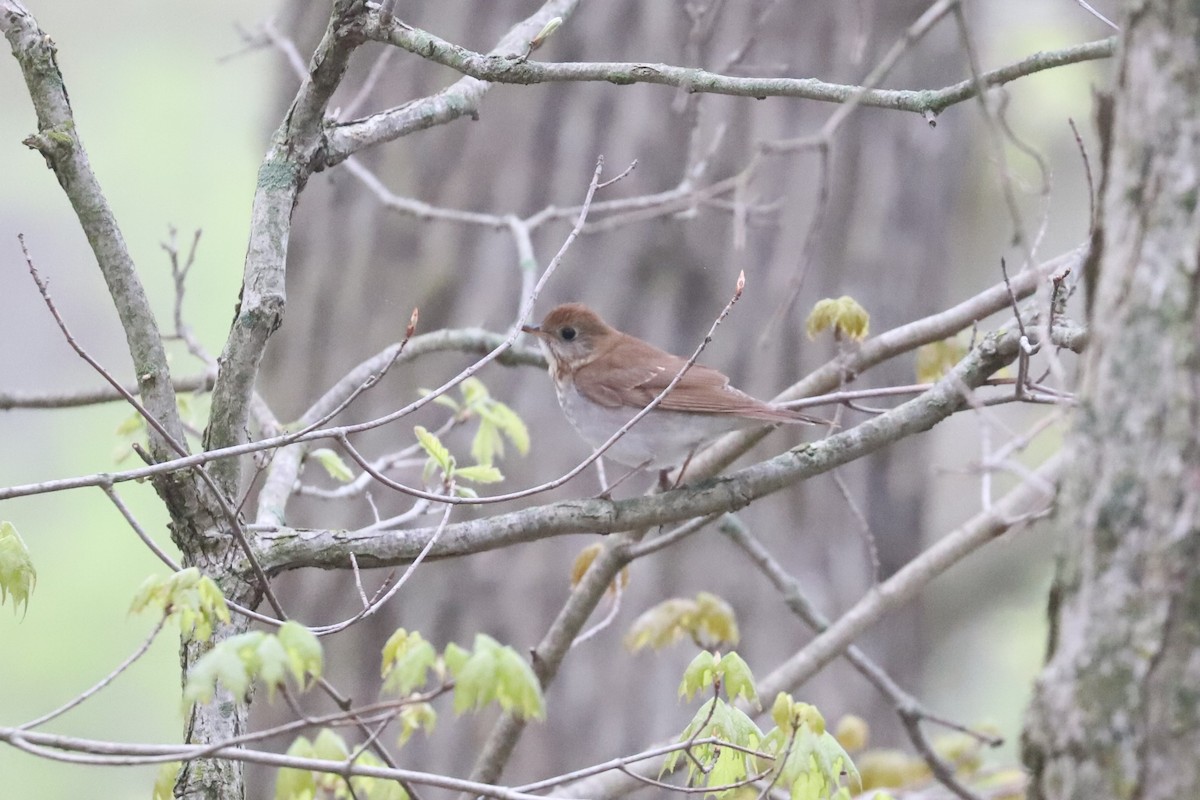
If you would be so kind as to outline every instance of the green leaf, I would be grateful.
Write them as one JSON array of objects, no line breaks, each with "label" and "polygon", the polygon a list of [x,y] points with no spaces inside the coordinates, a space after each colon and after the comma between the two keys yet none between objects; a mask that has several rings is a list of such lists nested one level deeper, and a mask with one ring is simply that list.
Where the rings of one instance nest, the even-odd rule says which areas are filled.
[{"label": "green leaf", "polygon": [[268,635],[262,638],[255,649],[255,664],[257,668],[254,672],[268,690],[268,698],[273,701],[276,690],[284,686],[288,672],[289,664],[288,654],[277,637]]},{"label": "green leaf", "polygon": [[626,647],[634,651],[647,646],[661,648],[673,643],[686,634],[701,646],[712,649],[722,644],[737,644],[739,631],[732,607],[719,596],[701,591],[694,600],[679,598],[668,599],[649,609],[636,619],[625,638]]},{"label": "green leaf", "polygon": [[465,480],[485,484],[501,482],[504,478],[503,474],[496,467],[480,463],[472,466],[458,468],[454,473],[454,477],[459,480]]},{"label": "green leaf", "polygon": [[11,522],[3,521],[0,525],[0,603],[5,602],[10,595],[15,609],[22,606],[27,610],[29,597],[35,586],[37,576],[27,549],[16,528]]},{"label": "green leaf", "polygon": [[[434,398],[433,402],[448,407],[457,414],[460,410],[460,405],[452,398],[443,394]],[[433,393],[431,389],[422,388],[418,390],[421,397],[426,397]]]},{"label": "green leaf", "polygon": [[328,728],[323,728],[313,742],[314,758],[332,761],[343,761],[349,757],[350,751],[345,741],[339,734]]},{"label": "green leaf", "polygon": [[693,659],[685,670],[679,689],[679,695],[690,700],[699,692],[706,691],[712,686],[716,676],[716,658],[712,652],[703,649]]},{"label": "green leaf", "polygon": [[159,768],[153,789],[152,800],[174,800],[173,790],[182,762],[174,761],[162,764]]},{"label": "green leaf", "polygon": [[318,640],[306,627],[289,620],[281,626],[277,635],[254,631],[237,635],[220,642],[195,662],[186,679],[183,697],[185,704],[212,701],[217,683],[240,699],[246,696],[252,680],[259,679],[266,684],[272,697],[289,672],[300,688],[306,688],[307,677],[320,677],[323,665],[323,654]]},{"label": "green leaf", "polygon": [[238,698],[243,698],[249,688],[252,676],[249,666],[257,667],[253,652],[259,640],[267,634],[255,631],[231,637],[217,644],[194,663],[186,679],[183,695],[184,705],[211,701],[218,683]]},{"label": "green leaf", "polygon": [[444,650],[442,658],[450,675],[456,679],[470,657],[470,652],[451,641]]},{"label": "green leaf", "polygon": [[907,788],[927,781],[929,776],[929,767],[921,758],[898,749],[880,748],[871,748],[859,757],[858,767],[861,771],[861,780],[865,789],[896,788]]},{"label": "green leaf", "polygon": [[847,751],[862,751],[867,745],[870,731],[868,723],[861,717],[851,714],[846,714],[838,721],[834,733],[836,739]]},{"label": "green leaf", "polygon": [[[316,793],[316,784],[313,771],[288,768],[280,768],[277,774],[274,800],[312,800]],[[312,742],[302,736],[297,738],[287,750],[287,755],[300,758],[315,758]]]},{"label": "green leaf", "polygon": [[187,394],[180,393],[176,395],[176,406],[181,420],[190,424],[194,421],[194,417],[191,396]]},{"label": "green leaf", "polygon": [[781,692],[776,698],[771,714],[779,726],[764,739],[764,748],[782,756],[786,750],[786,758],[777,759],[774,768],[780,785],[788,787],[792,797],[825,800],[839,792],[843,773],[848,777],[851,787],[857,790],[861,789],[861,779],[850,757],[832,734],[826,731],[824,718],[815,706],[793,700],[790,696]]},{"label": "green leaf", "polygon": [[673,598],[662,602],[646,610],[634,621],[624,639],[625,646],[633,652],[648,646],[658,649],[673,643],[685,634],[696,609],[695,603],[689,599]]},{"label": "green leaf", "polygon": [[230,622],[230,612],[222,592],[215,582],[207,576],[202,576],[195,587],[198,598],[198,609],[201,619],[192,627],[195,638],[206,642],[211,636],[213,621]]},{"label": "green leaf", "polygon": [[452,474],[454,467],[454,461],[448,449],[443,445],[438,437],[422,426],[414,426],[414,432],[421,446],[444,475]]},{"label": "green leaf", "polygon": [[750,703],[760,708],[758,697],[755,688],[753,675],[745,661],[735,652],[730,652],[720,659],[719,670],[723,677],[723,682],[726,694],[731,700],[736,700],[739,696],[743,697]]},{"label": "green leaf", "polygon": [[455,678],[454,705],[456,713],[481,708],[494,700],[505,710],[527,719],[544,719],[544,702],[539,681],[527,662],[511,648],[503,646],[485,634],[477,634],[473,651],[463,661],[461,647],[451,651],[452,645],[447,647],[445,659]]},{"label": "green leaf", "polygon": [[462,395],[465,403],[468,408],[484,402],[490,399],[490,394],[485,385],[480,379],[473,377],[469,377],[462,382],[460,389]]},{"label": "green leaf", "polygon": [[386,679],[383,690],[401,696],[407,695],[415,689],[426,684],[428,671],[435,665],[437,657],[434,647],[417,632],[408,633],[401,627],[390,637],[384,648],[381,668],[382,676]]},{"label": "green leaf", "polygon": [[335,480],[345,483],[351,482],[355,477],[349,467],[336,452],[327,448],[320,448],[310,451],[309,457],[316,459],[325,470],[329,476]]},{"label": "green leaf", "polygon": [[[135,594],[130,607],[130,613],[140,612],[153,605],[161,610],[165,608],[167,593],[166,583],[167,578],[156,574],[148,577],[144,580]],[[189,567],[198,574],[198,570]]]},{"label": "green leaf", "polygon": [[790,731],[792,726],[792,707],[794,702],[789,694],[781,691],[777,693],[771,709],[771,716],[777,727],[782,730]]},{"label": "green leaf", "polygon": [[951,338],[924,345],[916,350],[916,379],[922,383],[932,383],[938,381],[956,365],[967,353],[967,348],[955,338]]},{"label": "green leaf", "polygon": [[806,331],[810,339],[814,339],[822,331],[832,329],[836,339],[848,338],[857,342],[865,339],[869,331],[869,314],[858,302],[848,295],[835,299],[830,298],[822,299],[815,304],[806,321]]},{"label": "green leaf", "polygon": [[736,645],[740,638],[736,616],[730,604],[722,598],[709,592],[699,592],[696,598],[696,610],[695,619],[689,627],[689,633],[704,646],[714,647],[724,644]]},{"label": "green leaf", "polygon": [[498,668],[496,654],[498,643],[483,634],[477,634],[474,648],[467,660],[461,666],[455,675],[454,706],[456,714],[469,710],[477,710],[496,698],[498,679]]},{"label": "green leaf", "polygon": [[437,717],[436,711],[430,703],[421,702],[412,704],[404,707],[399,716],[401,729],[398,739],[398,745],[402,747],[418,729],[424,729],[426,736],[431,735],[436,725]]},{"label": "green leaf", "polygon": [[521,455],[527,455],[530,444],[528,428],[518,414],[505,404],[499,401],[494,400],[480,411],[481,416],[502,433]]},{"label": "green leaf", "polygon": [[561,16],[556,16],[547,21],[539,33],[532,38],[529,43],[529,47],[530,51],[537,49],[562,25],[563,20]]},{"label": "green leaf", "polygon": [[716,758],[708,775],[706,785],[711,786],[723,786],[742,781],[750,776],[746,754],[731,748],[717,748],[716,753]]},{"label": "green leaf", "polygon": [[502,647],[498,653],[497,662],[500,677],[497,698],[502,708],[524,719],[544,719],[545,713],[544,702],[540,683],[527,660],[510,647]]},{"label": "green leaf", "polygon": [[138,433],[146,430],[146,424],[144,419],[140,413],[135,411],[129,416],[122,420],[114,431],[119,436],[129,438]]},{"label": "green leaf", "polygon": [[151,576],[145,580],[135,595],[130,608],[131,613],[154,609],[177,618],[183,637],[206,642],[211,637],[213,626],[218,622],[229,622],[231,613],[219,588],[212,579],[201,574],[197,568],[189,567],[165,577]]},{"label": "green leaf", "polygon": [[308,688],[307,677],[318,678],[323,674],[323,650],[318,639],[309,629],[290,619],[281,626],[277,635],[287,655],[290,668],[295,682],[303,688]]},{"label": "green leaf", "polygon": [[[711,698],[700,707],[679,738],[681,742],[694,738],[711,738],[752,749],[759,749],[764,739],[762,733],[747,715],[719,698]],[[757,766],[755,758],[747,753],[711,743],[693,746],[692,753],[696,760],[688,759],[688,784],[704,777],[706,786],[718,786],[739,781],[747,777]],[[667,759],[665,766],[673,770],[682,754],[674,751]],[[697,761],[707,766],[703,772],[697,765]]]},{"label": "green leaf", "polygon": [[503,440],[496,426],[481,416],[480,423],[475,435],[472,440],[471,449],[471,454],[477,464],[488,465],[492,464],[497,454],[503,455]]}]

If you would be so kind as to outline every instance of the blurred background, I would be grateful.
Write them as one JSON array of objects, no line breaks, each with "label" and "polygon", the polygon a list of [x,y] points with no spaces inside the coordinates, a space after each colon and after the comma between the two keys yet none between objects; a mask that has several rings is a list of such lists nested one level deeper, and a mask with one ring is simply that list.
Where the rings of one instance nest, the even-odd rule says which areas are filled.
[{"label": "blurred background", "polygon": [[[916,115],[859,108],[844,125],[832,151],[829,201],[799,298],[782,322],[770,322],[794,282],[816,204],[818,160],[812,153],[774,159],[753,185],[753,200],[772,205],[735,248],[731,214],[715,206],[580,237],[541,298],[537,316],[559,301],[584,299],[615,325],[678,353],[694,349],[745,269],[746,293],[703,358],[757,396],[769,397],[833,355],[833,344],[804,337],[803,318],[818,298],[851,294],[870,311],[875,334],[963,299],[999,280],[998,259],[1020,262],[978,105],[971,101],[945,111],[933,129]],[[161,4],[117,0],[102,5],[30,0],[27,5],[56,43],[80,133],[165,327],[174,297],[163,242],[174,225],[185,243],[204,230],[184,309],[208,349],[218,353],[237,299],[257,162],[297,83],[277,49],[247,47],[246,35],[269,17],[308,56],[328,19],[328,2]],[[361,155],[390,190],[436,205],[505,215],[579,203],[598,154],[613,175],[637,158],[638,168],[603,199],[665,191],[680,183],[693,124],[705,149],[724,128],[708,169],[711,180],[739,172],[759,141],[815,134],[836,107],[794,100],[691,97],[660,86],[562,85],[493,87],[478,117],[425,131]],[[298,206],[289,262],[287,316],[269,349],[261,390],[283,421],[296,417],[347,369],[399,338],[413,306],[421,309],[421,328],[509,325],[519,301],[520,279],[511,237],[503,231],[411,219],[386,210],[344,169],[314,175]],[[708,530],[636,564],[615,625],[573,652],[549,694],[550,720],[530,727],[505,778],[516,782],[594,763],[677,733],[695,710],[674,697],[690,647],[629,655],[619,637],[639,612],[668,597],[713,590],[733,603],[743,630],[739,652],[763,675],[811,638],[732,546]],[[150,630],[154,620],[125,613],[140,580],[162,570],[98,490],[5,501],[0,513],[24,535],[40,577],[27,613],[0,613],[0,724],[18,724],[69,699],[114,667]],[[997,726],[1011,743],[995,758],[1010,760],[1031,678],[1040,664],[1052,541],[1037,527],[994,545],[937,581],[918,603],[893,614],[860,642],[907,688],[952,720]],[[27,275],[15,234],[21,231],[77,339],[121,378],[132,377],[125,342],[92,256],[52,173],[20,142],[36,125],[17,64],[5,56],[0,82],[0,390],[63,391],[101,385],[64,342]],[[719,67],[745,39],[757,14],[773,4],[769,21],[735,74],[772,74],[857,83],[929,4],[909,1],[725,3],[708,42],[689,44],[690,20],[681,1],[585,3],[536,55],[542,60],[625,60]],[[596,537],[577,535],[422,568],[384,614],[325,642],[333,681],[362,700],[376,691],[379,648],[395,626],[419,629],[439,646],[485,632],[523,651],[536,643],[567,596],[570,561]],[[964,415],[842,470],[877,539],[883,577],[979,509],[979,422]],[[1006,153],[1028,231],[1044,230],[1036,253],[1049,258],[1084,241],[1088,219],[1087,183],[1067,118],[1075,118],[1093,157],[1091,87],[1107,85],[1109,65],[1101,61],[1042,73],[1008,86],[1007,121],[1049,166],[1049,192],[1036,162],[1012,145]],[[831,616],[849,607],[871,584],[860,527],[830,476],[824,476],[747,508],[743,518]],[[130,411],[112,404],[88,409],[0,412],[0,485],[131,467],[118,427]],[[127,675],[47,730],[141,743],[180,738],[176,635],[168,631]],[[1110,33],[1072,1],[966,5],[984,69]],[[501,464],[513,488],[552,478],[588,453],[561,417],[545,374],[492,366],[480,377],[532,425],[532,452]],[[147,797],[155,770],[60,766],[0,747],[0,773],[16,797]],[[400,1],[397,16],[472,49],[485,50],[538,3],[411,4]],[[796,693],[833,719],[852,711],[871,720],[874,744],[904,746],[894,713],[845,664],[836,663]],[[905,57],[884,86],[933,89],[968,77],[965,59],[949,18]],[[329,623],[352,613],[359,600],[346,576],[304,570],[280,579],[288,610],[309,623]],[[492,715],[454,722],[447,708],[438,734],[403,751],[406,766],[465,774],[488,730]],[[460,370],[469,358],[447,354],[396,371],[351,409],[345,422],[390,411]],[[396,52],[361,113],[424,97],[456,80],[453,72]],[[360,501],[334,505],[294,502],[288,516],[295,525],[354,527],[371,521],[370,507]],[[169,548],[164,515],[148,485],[121,488],[144,525]],[[363,438],[366,451],[382,455],[410,441],[409,424],[440,424],[434,411]],[[859,378],[863,388],[914,381],[911,354]],[[381,51],[369,44],[357,56],[335,105],[348,103]],[[570,228],[567,223],[541,227],[533,243],[544,266]],[[799,442],[799,433],[776,432],[754,452],[760,459]],[[1018,430],[1043,412],[1005,407],[1003,420]],[[596,491],[590,473],[554,495],[577,498]],[[171,363],[179,376],[201,368],[179,347]],[[268,725],[287,711],[256,702],[256,724]],[[375,493],[381,512],[402,508],[402,500]],[[465,453],[470,429],[448,442]],[[257,797],[271,776],[255,771]],[[1116,2],[1095,3],[1110,18]]]}]

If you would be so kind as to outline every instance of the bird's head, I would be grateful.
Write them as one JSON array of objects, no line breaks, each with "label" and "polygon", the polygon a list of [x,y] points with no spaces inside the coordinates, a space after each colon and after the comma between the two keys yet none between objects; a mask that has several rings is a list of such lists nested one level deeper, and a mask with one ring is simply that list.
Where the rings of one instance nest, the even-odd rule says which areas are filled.
[{"label": "bird's head", "polygon": [[552,370],[574,370],[588,363],[601,351],[608,338],[618,334],[600,316],[583,304],[577,303],[568,303],[556,307],[547,314],[539,326],[523,326],[522,331],[535,335],[551,363]]}]

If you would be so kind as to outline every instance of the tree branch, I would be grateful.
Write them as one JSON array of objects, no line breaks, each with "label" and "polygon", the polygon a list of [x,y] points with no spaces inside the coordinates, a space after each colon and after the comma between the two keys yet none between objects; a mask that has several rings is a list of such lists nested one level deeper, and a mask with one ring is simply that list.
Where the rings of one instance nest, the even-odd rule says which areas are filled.
[{"label": "tree branch", "polygon": [[[277,131],[259,170],[252,209],[251,230],[238,309],[219,362],[220,370],[213,394],[211,415],[204,442],[206,450],[245,442],[248,415],[262,357],[268,339],[281,323],[286,299],[284,281],[292,212],[311,173],[325,164],[319,156],[325,127],[325,108],[342,79],[351,56],[363,39],[357,23],[365,5],[364,0],[337,0],[327,28],[310,64],[310,71]],[[213,475],[227,494],[235,494],[240,479],[240,461],[231,459],[215,466]]]},{"label": "tree branch", "polygon": [[[113,387],[98,387],[93,389],[59,392],[34,392],[8,391],[0,392],[0,411],[23,409],[55,409],[81,407],[123,400],[124,396]],[[210,374],[201,374],[172,379],[172,383],[176,392],[208,391],[212,388],[216,377],[215,372]],[[124,385],[124,390],[133,395],[139,394],[141,388],[135,384]]]},{"label": "tree branch", "polygon": [[[780,403],[831,392],[842,387],[847,380],[882,362],[923,345],[946,338],[1009,306],[1010,302],[1009,286],[1001,282],[953,307],[888,331],[865,341],[856,349],[832,359],[774,398],[773,402]],[[694,458],[689,466],[690,481],[696,481],[717,474],[759,442],[770,430],[752,429],[726,435]],[[1011,279],[1012,290],[1018,298],[1029,297],[1046,277],[1077,266],[1086,258],[1087,246],[1082,246],[1018,274]]]},{"label": "tree branch", "polygon": [[[475,118],[484,95],[491,89],[491,85],[474,77],[464,77],[445,89],[431,96],[364,118],[335,125],[329,130],[324,154],[325,166],[332,166],[366,147],[387,142],[415,132],[446,123],[464,116]],[[525,51],[531,39],[554,17],[569,18],[580,0],[548,0],[539,10],[509,30],[490,52],[496,56],[514,55]],[[370,24],[377,33],[381,30],[378,11],[368,14]],[[401,23],[389,23],[400,27]]]},{"label": "tree branch", "polygon": [[[831,83],[811,78],[747,78],[722,75],[705,70],[657,63],[595,62],[544,63],[524,60],[493,52],[486,55],[455,45],[429,32],[407,26],[381,24],[377,14],[369,14],[363,33],[370,39],[392,44],[481,81],[524,85],[552,82],[609,82],[617,84],[647,83],[681,88],[689,91],[756,98],[785,97],[842,103],[854,98],[860,105],[908,111],[923,115],[934,114],[976,95],[978,89],[973,78],[936,90],[863,90],[861,86]],[[1046,52],[1039,52],[1012,64],[980,75],[983,85],[992,88],[1043,70],[1111,56],[1115,51],[1116,41],[1115,37]]]},{"label": "tree branch", "polygon": [[[758,681],[757,690],[761,697],[772,697],[779,692],[793,692],[835,658],[847,651],[862,633],[888,613],[908,602],[931,581],[962,559],[1009,530],[1015,523],[1047,508],[1052,500],[1046,486],[1054,485],[1069,459],[1061,452],[1054,455],[1037,470],[1036,479],[1024,482],[991,507],[984,510],[958,528],[944,536],[887,580],[870,590],[864,597],[823,632],[771,673]],[[552,796],[586,797],[598,800],[625,796],[638,784],[628,776],[607,774],[595,776],[559,789]],[[637,768],[647,774],[657,774],[662,762],[656,759],[640,763]]]},{"label": "tree branch", "polygon": [[[756,499],[860,457],[907,436],[928,429],[968,404],[962,391],[978,386],[991,374],[1014,359],[1020,348],[1016,328],[991,334],[951,372],[926,393],[856,427],[814,443],[802,445],[773,458],[720,478],[651,496],[619,501],[599,499],[560,502],[447,526],[429,559],[457,556],[568,533],[624,531],[742,508]],[[348,568],[350,552],[355,554],[361,566],[388,566],[407,562],[417,555],[434,532],[428,528],[395,532],[373,531],[366,533],[281,528],[273,532],[261,531],[262,560],[269,573],[302,567]]]},{"label": "tree branch", "polygon": [[[161,336],[149,302],[114,215],[95,176],[75,124],[64,81],[56,60],[56,46],[28,12],[17,0],[0,0],[0,25],[20,66],[38,119],[38,131],[23,142],[40,153],[55,174],[73,208],[99,266],[120,319],[132,359],[139,390],[147,409],[175,441],[186,441],[175,403],[175,394]],[[167,443],[156,432],[150,431],[150,451],[156,460],[165,460],[173,456]]]},{"label": "tree branch", "polygon": [[[897,355],[949,336],[1009,305],[1007,289],[1002,282],[949,309],[898,327],[865,342],[855,352],[832,359],[778,396],[774,402],[783,402],[832,391],[841,385],[847,372],[854,375]],[[208,462],[276,448],[282,445],[335,437],[384,424],[407,412],[403,409],[378,419],[353,425],[312,431],[302,436],[284,434],[252,442],[198,453],[171,461],[117,472],[58,479],[0,488],[0,500],[17,497],[142,479]],[[689,477],[693,482],[715,474],[752,447],[769,432],[769,428],[730,434],[696,457],[689,467]],[[1028,297],[1046,275],[1081,262],[1087,252],[1084,246],[1016,275],[1011,282],[1018,297]],[[486,347],[494,340],[501,343],[487,353],[493,354],[507,339],[476,338],[472,332],[450,332],[445,342],[445,349],[459,349],[460,337],[466,340],[462,347]],[[415,354],[419,337],[415,337],[408,347]],[[506,350],[495,358],[504,364]],[[428,335],[437,338],[441,332]]]},{"label": "tree branch", "polygon": [[1052,490],[1069,459],[1061,450],[1044,463],[1031,478],[1018,486],[989,508],[981,511],[961,526],[943,537],[887,580],[872,589],[850,609],[811,642],[759,682],[758,690],[762,696],[769,697],[780,691],[794,691],[845,650],[866,630],[888,612],[907,603],[932,580],[988,542],[1007,531],[1017,522],[1050,507],[1054,494]]}]

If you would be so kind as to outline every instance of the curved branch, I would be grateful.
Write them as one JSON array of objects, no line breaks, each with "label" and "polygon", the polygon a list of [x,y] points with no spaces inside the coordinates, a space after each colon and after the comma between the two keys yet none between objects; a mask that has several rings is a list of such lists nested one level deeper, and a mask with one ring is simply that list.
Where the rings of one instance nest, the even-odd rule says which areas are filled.
[{"label": "curved branch", "polygon": [[[364,148],[394,140],[412,133],[449,122],[464,116],[473,118],[477,115],[480,102],[491,87],[489,83],[467,76],[434,95],[360,119],[338,124],[329,130],[326,144],[324,166],[335,165]],[[554,17],[568,18],[573,12],[580,0],[548,0],[539,10],[510,29],[491,51],[496,57],[524,52],[532,38]],[[378,11],[369,15],[369,26],[377,32],[381,29]],[[390,23],[402,28],[402,23]]]},{"label": "curved branch", "polygon": [[[98,388],[61,392],[36,392],[6,391],[0,392],[0,411],[20,409],[55,409],[81,407],[123,400],[124,396],[113,387],[96,387]],[[215,382],[215,372],[172,379],[172,383],[176,392],[209,391]],[[140,394],[140,387],[135,384],[131,384],[124,387],[128,393],[135,395]]]},{"label": "curved branch", "polygon": [[252,763],[350,776],[362,776],[401,781],[471,793],[500,800],[544,800],[541,796],[510,789],[419,771],[386,767],[377,767],[341,761],[298,757],[234,746],[223,746],[218,749],[203,745],[157,744],[128,744],[58,735],[5,727],[0,729],[0,740],[20,749],[60,761],[72,763],[107,765],[139,765],[191,759],[204,755],[223,760]]},{"label": "curved branch", "polygon": [[[949,309],[898,327],[867,341],[854,353],[831,360],[777,397],[774,402],[783,402],[829,392],[839,386],[846,371],[855,374],[883,361],[927,343],[947,337],[1010,305],[1008,289],[1001,283]],[[303,435],[283,434],[244,444],[206,451],[167,462],[116,472],[57,479],[0,488],[0,500],[85,487],[143,479],[209,462],[267,450],[300,442],[331,438],[368,429],[389,422],[407,412],[403,410],[369,422],[312,431]],[[762,439],[770,429],[729,434],[694,459],[689,467],[689,476],[694,481],[718,472]],[[1013,277],[1013,290],[1020,299],[1033,293],[1039,280],[1052,272],[1077,265],[1084,257],[1087,248],[1081,247]]]},{"label": "curved branch", "polygon": [[[155,317],[117,222],[90,164],[75,123],[64,81],[56,60],[56,46],[25,8],[14,0],[0,0],[0,25],[22,70],[38,121],[38,132],[26,138],[23,143],[42,154],[48,167],[53,170],[76,215],[95,256],[120,319],[132,359],[139,391],[149,412],[160,421],[171,438],[178,442],[185,441],[166,355]],[[150,450],[156,460],[166,460],[174,455],[165,441],[154,431],[150,433]]]},{"label": "curved branch", "polygon": [[[268,339],[281,324],[286,300],[284,281],[292,212],[311,173],[323,165],[318,155],[323,141],[326,107],[346,71],[350,57],[363,40],[358,26],[365,4],[362,0],[337,0],[328,27],[312,58],[309,72],[278,129],[260,167],[251,211],[251,234],[245,262],[241,294],[231,329],[219,361],[220,369],[212,399],[212,408],[204,443],[206,450],[245,442],[247,422],[260,364]],[[214,466],[214,476],[225,493],[233,494],[240,480],[240,461],[231,459]]]},{"label": "curved branch", "polygon": [[[899,90],[867,89],[854,85],[830,83],[812,78],[754,78],[723,75],[696,68],[688,68],[659,63],[587,62],[548,63],[529,61],[502,54],[483,54],[460,47],[429,32],[396,24],[382,25],[377,14],[370,14],[364,28],[367,38],[396,45],[425,59],[441,64],[481,81],[524,85],[553,82],[609,82],[617,84],[646,83],[680,88],[693,93],[710,93],[754,98],[785,97],[840,103],[854,99],[861,105],[913,112],[923,115],[936,114],[950,106],[975,96],[978,88],[973,78],[937,90]],[[1116,37],[1038,53],[979,76],[985,87],[999,86],[1031,74],[1070,64],[1109,57],[1115,52]]]},{"label": "curved branch", "polygon": [[[1053,495],[1046,487],[1054,485],[1069,460],[1060,450],[1037,470],[1035,479],[1026,481],[1012,490],[1002,499],[941,538],[884,582],[875,587],[824,631],[771,673],[760,680],[756,688],[761,697],[771,697],[781,691],[792,692],[835,658],[844,653],[864,631],[888,613],[909,601],[932,580],[962,559],[1003,534],[1020,521],[1044,510],[1052,503]],[[601,800],[626,796],[637,784],[631,777],[609,773],[592,776],[552,792],[553,797],[584,797]],[[636,769],[646,774],[657,774],[661,767],[661,759],[643,761]]]},{"label": "curved branch", "polygon": [[[928,429],[968,404],[963,390],[978,387],[988,376],[1014,359],[1020,348],[1016,329],[989,334],[955,369],[924,394],[858,426],[815,443],[802,445],[771,459],[702,484],[617,502],[601,499],[561,502],[447,526],[429,559],[468,554],[567,533],[624,531],[742,508],[758,498],[868,454],[892,442]],[[302,567],[347,568],[351,552],[363,567],[390,566],[414,559],[433,534],[432,529],[364,533],[280,528],[273,532],[261,531],[262,561],[269,573]]]},{"label": "curved branch", "polygon": [[[948,309],[898,327],[865,341],[857,350],[829,361],[777,396],[772,402],[780,403],[832,392],[842,385],[845,380],[897,355],[953,335],[979,321],[1012,305],[1010,287],[1003,281]],[[689,478],[693,481],[717,474],[759,442],[769,431],[753,429],[729,434],[698,454],[689,466]],[[1077,269],[1086,257],[1087,247],[1081,246],[1011,277],[1011,292],[1021,299],[1032,295],[1041,281],[1066,269]]]}]

